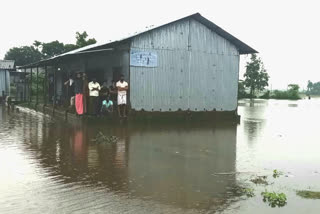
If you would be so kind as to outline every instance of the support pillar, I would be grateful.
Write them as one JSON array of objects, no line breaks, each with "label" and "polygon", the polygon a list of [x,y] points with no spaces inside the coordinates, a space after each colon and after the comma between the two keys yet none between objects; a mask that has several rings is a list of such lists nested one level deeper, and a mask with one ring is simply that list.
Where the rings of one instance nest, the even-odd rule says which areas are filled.
[{"label": "support pillar", "polygon": [[29,105],[32,101],[32,66],[30,69],[30,76],[29,91]]},{"label": "support pillar", "polygon": [[36,74],[37,81],[36,84],[36,105],[38,105],[38,101],[39,87],[38,82],[39,78],[38,80],[39,76],[38,66],[37,65]]},{"label": "support pillar", "polygon": [[26,76],[26,68],[24,68],[24,89],[23,93],[24,97],[23,95],[23,100],[25,103],[27,98],[26,95],[26,90],[27,92],[26,85],[26,79],[27,81]]},{"label": "support pillar", "polygon": [[47,69],[47,65],[45,65],[45,76],[43,82],[43,101],[45,106],[47,103],[47,97],[48,91],[47,84],[48,80]]}]

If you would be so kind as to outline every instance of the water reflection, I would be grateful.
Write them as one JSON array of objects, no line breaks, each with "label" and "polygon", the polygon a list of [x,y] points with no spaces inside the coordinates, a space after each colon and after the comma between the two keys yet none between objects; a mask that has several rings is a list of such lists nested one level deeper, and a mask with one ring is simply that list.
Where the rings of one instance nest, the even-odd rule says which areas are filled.
[{"label": "water reflection", "polygon": [[[164,205],[168,205],[183,209],[214,210],[226,203],[233,196],[230,190],[236,183],[236,175],[232,174],[219,179],[216,178],[216,173],[227,172],[235,172],[236,150],[236,124],[229,123],[217,125],[207,124],[197,125],[193,124],[175,125],[131,125],[125,124],[113,126],[104,122],[88,122],[76,124],[68,124],[50,119],[45,116],[39,116],[31,112],[18,114],[11,116],[2,110],[1,119],[1,129],[10,128],[10,132],[20,133],[15,137],[16,148],[26,153],[27,159],[35,161],[37,166],[34,170],[40,172],[39,166],[45,171],[36,175],[42,178],[54,178],[54,182],[69,184],[81,184],[84,188],[91,187],[104,189],[111,192],[145,201],[153,201]],[[107,135],[116,135],[120,140],[115,144],[96,144],[91,141],[99,131]],[[3,132],[3,144],[8,143],[7,136],[8,132]],[[76,198],[71,199],[72,203],[77,203]],[[59,197],[60,193],[55,189],[55,193]],[[5,193],[10,196],[10,189]],[[2,183],[8,182],[1,178]],[[45,183],[41,188],[46,189]]]}]

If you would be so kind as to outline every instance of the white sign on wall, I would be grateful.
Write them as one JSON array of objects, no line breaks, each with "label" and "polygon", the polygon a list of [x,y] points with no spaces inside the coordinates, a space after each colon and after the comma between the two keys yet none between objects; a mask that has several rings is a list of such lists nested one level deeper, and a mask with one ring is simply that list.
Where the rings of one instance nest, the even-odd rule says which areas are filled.
[{"label": "white sign on wall", "polygon": [[157,67],[157,54],[156,52],[148,51],[135,50],[131,50],[130,55],[130,66],[147,67]]}]

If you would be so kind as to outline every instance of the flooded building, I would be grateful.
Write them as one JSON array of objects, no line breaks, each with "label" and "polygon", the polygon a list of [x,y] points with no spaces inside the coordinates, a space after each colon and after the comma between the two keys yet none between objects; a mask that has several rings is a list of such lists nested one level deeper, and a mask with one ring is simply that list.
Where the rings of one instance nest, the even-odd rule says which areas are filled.
[{"label": "flooded building", "polygon": [[23,69],[30,69],[38,67],[46,68],[46,74],[48,93],[48,102],[67,101],[66,91],[63,82],[67,80],[69,75],[78,72],[86,72],[89,78],[95,77],[101,83],[105,81],[118,80],[121,73],[129,84],[129,92],[128,101],[131,112],[178,112],[229,112],[234,113],[237,109],[237,98],[240,54],[258,53],[254,49],[247,45],[198,13],[177,20],[157,27],[150,28],[145,31],[126,38],[102,44],[95,44],[56,56],[52,58],[21,67]]},{"label": "flooded building", "polygon": [[6,96],[10,95],[10,71],[14,70],[14,63],[16,63],[12,60],[0,60],[0,97],[3,98]]}]

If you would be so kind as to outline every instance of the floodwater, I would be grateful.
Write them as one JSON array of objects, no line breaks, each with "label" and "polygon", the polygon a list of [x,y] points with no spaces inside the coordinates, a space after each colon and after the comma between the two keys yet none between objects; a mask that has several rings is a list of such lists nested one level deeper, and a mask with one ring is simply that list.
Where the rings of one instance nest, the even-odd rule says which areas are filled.
[{"label": "floodwater", "polygon": [[[252,102],[245,100],[239,101],[240,124],[219,121],[208,124],[130,124],[122,123],[111,125],[102,120],[84,122],[80,124],[63,122],[32,111],[9,112],[0,105],[0,213],[227,213],[309,213],[320,213],[320,200],[303,199],[296,195],[296,190],[307,190],[320,191],[320,99],[294,101],[258,100]],[[285,207],[273,208],[264,203],[260,194],[264,190],[286,193],[288,199]],[[100,131],[106,136],[116,136],[119,142],[101,144],[91,141]],[[267,176],[268,185],[256,185],[250,181],[257,176]],[[240,192],[244,187],[253,189],[255,197],[248,197]],[[283,172],[279,178],[272,178],[273,169]]]}]

